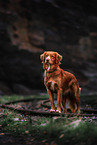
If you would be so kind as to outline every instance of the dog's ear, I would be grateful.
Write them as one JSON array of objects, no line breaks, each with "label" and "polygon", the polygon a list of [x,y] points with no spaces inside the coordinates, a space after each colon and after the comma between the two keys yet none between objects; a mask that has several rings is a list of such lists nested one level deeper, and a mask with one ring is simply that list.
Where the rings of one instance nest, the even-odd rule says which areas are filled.
[{"label": "dog's ear", "polygon": [[56,52],[56,63],[58,63],[62,60],[62,56]]},{"label": "dog's ear", "polygon": [[45,53],[47,52],[44,52],[44,53],[40,55],[40,59],[43,61],[41,62],[45,61]]}]

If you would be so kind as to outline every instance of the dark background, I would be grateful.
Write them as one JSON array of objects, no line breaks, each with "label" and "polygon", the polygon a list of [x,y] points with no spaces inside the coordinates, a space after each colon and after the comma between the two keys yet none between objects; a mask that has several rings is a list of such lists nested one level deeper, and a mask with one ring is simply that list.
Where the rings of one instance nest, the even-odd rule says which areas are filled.
[{"label": "dark background", "polygon": [[56,51],[63,56],[61,67],[65,70],[72,72],[77,78],[79,82],[80,87],[82,87],[82,92],[85,93],[92,92],[96,92],[97,88],[97,1],[95,0],[90,1],[86,0],[80,0],[82,1],[74,0],[0,0],[0,94],[23,94],[27,95],[37,92],[42,92],[46,91],[43,81],[43,71],[41,62],[40,58],[40,54],[47,50],[51,50]]}]

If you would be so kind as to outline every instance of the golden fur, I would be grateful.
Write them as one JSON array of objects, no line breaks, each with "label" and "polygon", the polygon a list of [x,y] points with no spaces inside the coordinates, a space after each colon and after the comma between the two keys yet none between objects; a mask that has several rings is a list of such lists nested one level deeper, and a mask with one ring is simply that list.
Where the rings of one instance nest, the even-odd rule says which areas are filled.
[{"label": "golden fur", "polygon": [[66,106],[66,102],[68,99],[70,106],[70,108],[73,113],[76,111],[76,106],[77,104],[77,109],[78,113],[80,113],[79,102],[79,94],[81,90],[81,88],[79,88],[79,85],[77,80],[74,75],[69,72],[65,71],[59,67],[60,63],[61,59],[62,61],[62,56],[57,53],[58,52],[49,51],[45,51],[44,53],[40,55],[40,57],[42,61],[44,70],[45,70],[44,75],[44,83],[45,85],[50,98],[51,106],[51,112],[55,111],[54,98],[54,93],[58,94],[57,95],[57,108],[56,112],[62,113],[61,112],[61,103],[63,107],[63,112],[66,113],[67,111]]}]

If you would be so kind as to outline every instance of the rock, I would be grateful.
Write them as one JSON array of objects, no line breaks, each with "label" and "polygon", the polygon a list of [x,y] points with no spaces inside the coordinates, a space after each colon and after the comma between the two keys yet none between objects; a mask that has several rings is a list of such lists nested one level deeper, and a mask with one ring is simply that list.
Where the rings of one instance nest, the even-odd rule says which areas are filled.
[{"label": "rock", "polygon": [[[72,72],[77,78],[79,82],[80,87],[82,88],[82,92],[86,93],[89,92],[97,91],[97,81],[96,77],[97,69],[97,24],[97,16],[96,7],[97,3],[96,1],[91,4],[90,2],[86,0],[85,3],[83,0],[80,2],[68,0],[68,1],[47,0],[41,1],[39,0],[35,1],[35,0],[31,1],[15,0],[5,1],[1,0],[0,3],[0,91],[1,95],[4,94],[9,94],[14,93],[19,94],[29,94],[33,92],[33,90],[46,90],[44,85],[43,78],[43,71],[41,62],[40,58],[40,54],[44,51],[51,50],[59,52],[63,57],[63,59],[60,66],[65,70]],[[92,11],[89,10],[92,9]]]}]

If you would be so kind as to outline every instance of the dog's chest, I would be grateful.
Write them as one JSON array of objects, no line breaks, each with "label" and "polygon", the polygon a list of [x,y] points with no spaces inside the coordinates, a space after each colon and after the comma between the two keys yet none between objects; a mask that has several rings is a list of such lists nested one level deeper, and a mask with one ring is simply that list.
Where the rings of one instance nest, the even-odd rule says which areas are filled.
[{"label": "dog's chest", "polygon": [[61,82],[62,82],[61,78],[61,74],[60,71],[55,71],[52,73],[46,73],[45,71],[44,77],[44,81],[46,86],[51,90],[55,92],[57,91],[57,89],[61,87]]},{"label": "dog's chest", "polygon": [[61,85],[61,80],[55,77],[56,78],[52,77],[48,77],[50,78],[46,78],[46,85],[48,88],[49,89],[54,92],[56,92],[59,87],[60,89]]},{"label": "dog's chest", "polygon": [[56,90],[55,86],[55,82],[51,82],[50,88],[53,92],[54,91]]},{"label": "dog's chest", "polygon": [[47,85],[48,89],[49,89],[54,92],[55,92],[57,88],[55,87],[57,87],[57,83],[53,81],[48,81],[46,85]]}]

